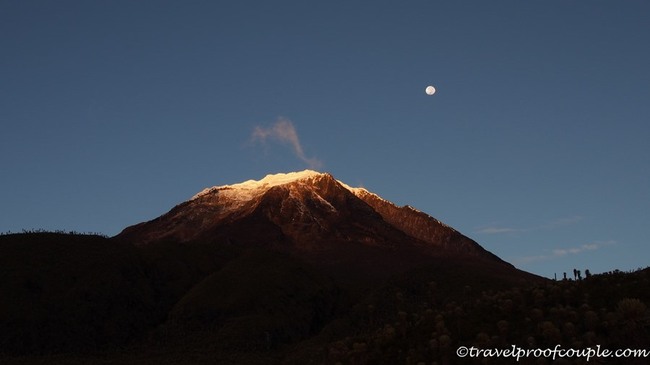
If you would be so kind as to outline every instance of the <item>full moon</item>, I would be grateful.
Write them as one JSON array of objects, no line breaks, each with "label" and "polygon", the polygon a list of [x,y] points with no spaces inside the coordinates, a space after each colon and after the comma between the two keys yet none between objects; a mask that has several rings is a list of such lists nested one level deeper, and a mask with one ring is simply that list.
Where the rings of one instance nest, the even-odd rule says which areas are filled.
[{"label": "full moon", "polygon": [[425,90],[426,94],[429,95],[433,95],[436,91],[436,89],[432,86],[427,86]]}]

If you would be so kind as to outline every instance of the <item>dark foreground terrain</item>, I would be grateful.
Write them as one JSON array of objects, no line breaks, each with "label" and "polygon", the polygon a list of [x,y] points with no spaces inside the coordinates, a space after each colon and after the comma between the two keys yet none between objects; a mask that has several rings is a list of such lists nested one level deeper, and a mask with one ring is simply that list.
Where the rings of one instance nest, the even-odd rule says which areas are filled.
[{"label": "dark foreground terrain", "polygon": [[[353,272],[335,275],[286,253],[224,245],[160,243],[141,247],[99,236],[53,233],[27,233],[0,236],[0,364],[394,364],[515,364],[514,359],[461,359],[455,354],[458,346],[543,348],[559,346],[577,349],[599,345],[605,348],[650,348],[650,324],[647,307],[650,302],[650,270],[627,273],[616,272],[592,276],[582,281],[552,281],[469,258],[433,259],[407,271],[380,279],[364,278]],[[589,364],[608,363],[647,364],[650,358],[614,360],[592,359]],[[543,364],[552,362],[544,359],[523,359],[518,363]],[[564,363],[586,363],[582,360],[566,359]]]}]

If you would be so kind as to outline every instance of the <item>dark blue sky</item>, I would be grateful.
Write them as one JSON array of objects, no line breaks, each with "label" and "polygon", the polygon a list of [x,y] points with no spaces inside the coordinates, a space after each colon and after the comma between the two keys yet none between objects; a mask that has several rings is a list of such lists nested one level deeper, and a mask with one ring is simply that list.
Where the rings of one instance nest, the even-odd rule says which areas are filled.
[{"label": "dark blue sky", "polygon": [[[235,183],[272,173],[317,168],[353,186],[362,186],[398,204],[409,204],[451,225],[516,266],[546,276],[578,268],[599,272],[617,268],[627,270],[650,264],[650,142],[650,3],[646,1],[376,1],[370,2],[318,1],[0,1],[0,231],[40,228],[117,233],[125,226],[154,218],[208,186]],[[429,83],[439,90],[431,97],[423,92]]]}]

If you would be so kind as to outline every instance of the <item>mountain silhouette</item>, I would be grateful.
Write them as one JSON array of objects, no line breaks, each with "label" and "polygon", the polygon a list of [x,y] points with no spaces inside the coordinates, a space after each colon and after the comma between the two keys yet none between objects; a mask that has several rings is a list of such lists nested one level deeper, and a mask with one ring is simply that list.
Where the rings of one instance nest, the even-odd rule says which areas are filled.
[{"label": "mountain silhouette", "polygon": [[400,207],[362,188],[353,188],[334,178],[331,174],[307,170],[293,173],[269,175],[258,181],[252,180],[237,184],[207,188],[189,200],[178,205],[162,216],[124,229],[116,238],[142,246],[164,242],[203,243],[272,249],[298,256],[317,266],[330,268],[330,273],[355,272],[368,276],[386,277],[436,259],[470,260],[502,270],[515,270],[512,266],[486,250],[474,241],[434,218],[409,206]]},{"label": "mountain silhouette", "polygon": [[[0,303],[0,353],[44,357],[43,363],[69,362],[67,356],[50,359],[47,354],[76,354],[107,351],[127,363],[137,363],[141,352],[150,358],[184,359],[187,353],[206,355],[189,363],[278,363],[268,357],[293,358],[293,363],[306,363],[300,352],[320,351],[321,345],[372,329],[408,309],[415,313],[433,305],[448,306],[462,300],[467,301],[485,290],[504,290],[515,286],[543,283],[547,280],[517,269],[461,233],[412,206],[398,206],[365,189],[351,187],[327,173],[307,171],[267,175],[263,179],[207,188],[155,219],[128,227],[114,237],[41,232],[0,236],[0,289],[11,298]],[[94,362],[83,359],[77,363]]]}]

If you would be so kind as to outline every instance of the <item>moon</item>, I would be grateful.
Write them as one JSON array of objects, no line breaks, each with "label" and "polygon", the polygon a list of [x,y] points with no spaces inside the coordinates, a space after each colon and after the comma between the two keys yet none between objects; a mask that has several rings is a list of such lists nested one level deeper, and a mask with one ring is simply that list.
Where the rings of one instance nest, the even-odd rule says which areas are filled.
[{"label": "moon", "polygon": [[435,87],[434,87],[430,85],[426,87],[425,91],[427,95],[433,95],[436,91]]}]

